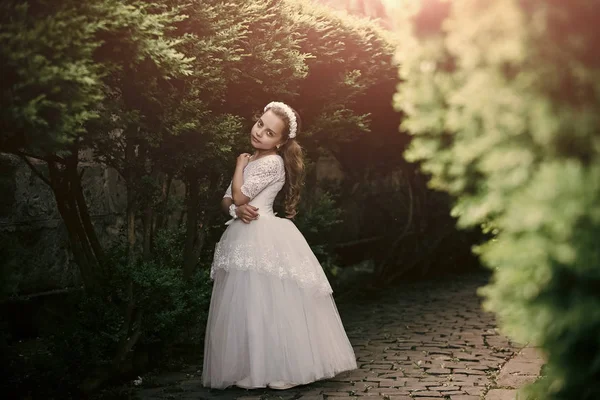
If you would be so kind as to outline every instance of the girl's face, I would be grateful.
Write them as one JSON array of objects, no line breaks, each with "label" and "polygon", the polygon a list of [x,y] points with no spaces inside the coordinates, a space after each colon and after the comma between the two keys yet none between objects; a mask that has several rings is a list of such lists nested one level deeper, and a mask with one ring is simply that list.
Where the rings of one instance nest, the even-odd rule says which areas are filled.
[{"label": "girl's face", "polygon": [[270,110],[268,110],[257,120],[251,130],[251,143],[254,148],[258,150],[270,150],[276,147],[278,144],[282,143],[283,135],[286,128],[284,120]]}]

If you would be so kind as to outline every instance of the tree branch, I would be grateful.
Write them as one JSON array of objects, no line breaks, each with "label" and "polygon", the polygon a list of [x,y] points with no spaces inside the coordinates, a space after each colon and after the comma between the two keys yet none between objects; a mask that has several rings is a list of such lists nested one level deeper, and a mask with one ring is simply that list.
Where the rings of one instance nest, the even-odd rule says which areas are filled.
[{"label": "tree branch", "polygon": [[25,161],[25,162],[30,168],[35,175],[49,186],[52,187],[52,185],[49,179],[44,176],[29,160],[27,155],[19,154],[20,158]]},{"label": "tree branch", "polygon": [[20,150],[18,150],[12,153],[21,157],[27,157],[47,162],[57,162],[63,164],[65,164],[65,159],[54,154],[47,156],[42,156],[25,152]]}]

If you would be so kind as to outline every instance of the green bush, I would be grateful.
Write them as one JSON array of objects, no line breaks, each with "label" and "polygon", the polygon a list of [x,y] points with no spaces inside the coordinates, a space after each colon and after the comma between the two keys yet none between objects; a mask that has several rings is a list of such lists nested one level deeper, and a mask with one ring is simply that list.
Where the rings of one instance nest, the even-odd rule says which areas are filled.
[{"label": "green bush", "polygon": [[83,382],[96,379],[110,369],[124,336],[134,335],[135,331],[123,332],[124,321],[131,306],[132,318],[140,315],[139,322],[132,325],[141,332],[139,340],[126,356],[126,361],[120,365],[122,375],[127,376],[169,361],[165,352],[178,345],[192,347],[195,354],[200,358],[212,286],[208,268],[200,268],[192,280],[184,279],[181,271],[183,230],[163,231],[156,236],[156,258],[133,266],[127,266],[124,248],[120,246],[114,248],[109,257],[116,271],[108,284],[112,291],[104,295],[91,295],[80,292],[68,299],[69,308],[58,311],[55,330],[46,333],[24,359],[18,357],[15,346],[5,346],[14,353],[11,359],[11,389],[23,393],[27,390],[35,396],[43,393],[48,398],[71,395],[76,396]]},{"label": "green bush", "polygon": [[336,263],[334,247],[334,229],[342,224],[342,211],[337,204],[335,196],[329,192],[324,192],[315,194],[301,204],[301,211],[295,221],[298,228],[302,233],[311,247],[312,251],[319,260],[324,270],[330,279],[334,279],[340,269]]},{"label": "green bush", "polygon": [[423,170],[432,175],[431,185],[458,197],[453,212],[462,227],[482,225],[494,238],[476,249],[482,260],[494,271],[493,281],[480,292],[486,297],[485,307],[496,312],[503,329],[522,343],[530,342],[541,347],[547,356],[546,376],[527,393],[532,399],[600,399],[600,215],[600,63],[594,49],[600,33],[600,3],[580,0],[566,2],[540,0],[493,2],[478,0],[457,0],[452,2],[428,1],[423,9],[402,10],[399,24],[403,37],[398,53],[402,82],[395,103],[407,116],[402,127],[415,136],[407,155],[411,161],[421,161]]}]

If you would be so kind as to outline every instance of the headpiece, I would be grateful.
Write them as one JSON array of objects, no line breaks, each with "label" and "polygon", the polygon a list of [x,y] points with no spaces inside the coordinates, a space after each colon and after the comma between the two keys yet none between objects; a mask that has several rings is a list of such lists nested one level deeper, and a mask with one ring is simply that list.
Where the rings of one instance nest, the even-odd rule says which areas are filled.
[{"label": "headpiece", "polygon": [[293,138],[296,136],[298,127],[297,122],[296,116],[292,108],[286,104],[282,102],[271,102],[264,108],[264,112],[272,108],[277,108],[281,110],[285,113],[288,118],[289,122],[289,138]]}]

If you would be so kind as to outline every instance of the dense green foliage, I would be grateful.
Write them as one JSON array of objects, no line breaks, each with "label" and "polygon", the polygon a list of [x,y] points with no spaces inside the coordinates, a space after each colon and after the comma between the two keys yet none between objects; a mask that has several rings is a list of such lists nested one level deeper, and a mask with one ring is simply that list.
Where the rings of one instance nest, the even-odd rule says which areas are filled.
[{"label": "dense green foliage", "polygon": [[[165,362],[164,351],[176,353],[177,344],[198,343],[202,342],[212,286],[208,278],[209,270],[205,268],[198,271],[191,280],[184,279],[181,273],[183,258],[181,247],[183,230],[161,232],[156,239],[156,258],[133,265],[128,265],[125,247],[121,244],[109,251],[110,262],[115,272],[108,283],[113,289],[108,298],[82,292],[74,292],[60,302],[59,311],[50,311],[52,316],[39,327],[39,339],[34,343],[34,347],[2,347],[9,350],[5,357],[6,380],[3,390],[10,391],[16,388],[35,397],[42,395],[46,398],[80,397],[78,391],[110,377],[113,373],[115,354],[123,350],[122,342],[135,343],[128,358],[117,367],[126,376],[146,367],[148,363]],[[130,335],[140,336],[137,342],[127,341]],[[177,355],[171,353],[170,362],[176,362]],[[133,319],[135,324],[126,323],[125,319]],[[131,324],[133,329],[123,330]]]},{"label": "dense green foliage", "polygon": [[391,27],[390,14],[393,7],[394,0],[315,0],[319,2],[340,10],[344,10],[352,14],[368,18],[375,19],[384,26]]},{"label": "dense green foliage", "polygon": [[423,170],[430,174],[432,187],[447,191],[458,199],[453,211],[462,227],[483,225],[494,238],[476,249],[482,259],[494,272],[493,281],[481,291],[486,299],[486,307],[497,314],[503,328],[521,342],[530,342],[541,347],[547,355],[546,376],[528,393],[532,399],[600,399],[600,247],[598,241],[600,230],[600,65],[595,49],[599,34],[600,3],[593,1],[510,1],[456,0],[451,2],[423,1],[424,8],[408,7],[402,11],[399,25],[402,35],[398,56],[403,84],[399,86],[395,105],[408,116],[401,126],[415,137],[406,155],[412,160],[421,161]]},{"label": "dense green foliage", "polygon": [[84,123],[99,117],[105,86],[103,80],[126,67],[131,68],[148,62],[160,67],[160,74],[189,74],[187,58],[173,49],[177,41],[165,38],[166,25],[179,18],[174,12],[149,12],[154,5],[141,2],[99,1],[80,2],[67,0],[58,2],[46,1],[8,1],[2,3],[0,37],[3,78],[2,85],[2,136],[0,141],[3,151],[27,151],[44,154],[61,149],[85,132]]}]

